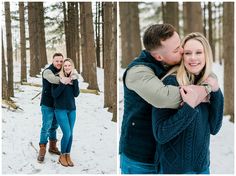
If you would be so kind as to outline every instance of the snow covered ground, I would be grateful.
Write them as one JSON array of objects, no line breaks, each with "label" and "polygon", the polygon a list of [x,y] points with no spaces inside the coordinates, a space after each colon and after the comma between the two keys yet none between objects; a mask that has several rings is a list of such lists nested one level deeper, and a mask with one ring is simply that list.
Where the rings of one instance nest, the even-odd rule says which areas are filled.
[{"label": "snow covered ground", "polygon": [[[211,136],[211,142],[210,146],[211,156],[211,163],[210,170],[212,174],[234,174],[234,124],[229,121],[229,116],[225,116],[223,120],[223,124],[221,129],[219,133],[215,136]],[[119,110],[120,112],[119,117],[120,115],[119,122],[119,128],[120,130],[123,114],[123,87],[122,76],[124,72],[124,69],[120,69],[119,74]],[[223,93],[223,68],[221,65],[217,64],[214,63],[213,67],[213,71],[217,76],[220,87]]]},{"label": "snow covered ground", "polygon": [[[98,68],[98,82],[101,93],[100,95],[88,94],[81,93],[77,99],[76,97],[77,114],[77,118],[74,129],[74,137],[71,154],[75,166],[66,168],[58,164],[58,156],[52,155],[47,152],[44,163],[41,164],[37,162],[38,147],[39,137],[41,125],[40,96],[39,96],[33,100],[31,100],[35,95],[41,91],[41,88],[30,86],[23,86],[16,83],[17,90],[15,90],[15,101],[23,110],[12,111],[6,108],[2,108],[2,173],[5,174],[116,174],[117,146],[117,142],[116,129],[117,123],[111,122],[112,114],[103,108],[103,70]],[[19,81],[19,77],[20,64],[14,66],[14,72],[15,81]],[[28,82],[41,84],[41,78],[29,78]],[[80,88],[86,88],[87,84],[81,79],[79,80],[80,84]],[[58,139],[60,140],[62,136],[62,133],[59,127],[58,132]]]}]

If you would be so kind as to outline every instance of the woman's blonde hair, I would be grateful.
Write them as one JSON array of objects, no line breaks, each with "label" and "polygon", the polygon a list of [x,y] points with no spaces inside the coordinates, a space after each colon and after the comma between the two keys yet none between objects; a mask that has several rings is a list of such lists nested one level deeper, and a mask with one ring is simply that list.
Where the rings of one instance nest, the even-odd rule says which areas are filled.
[{"label": "woman's blonde hair", "polygon": [[[201,33],[195,32],[196,33],[191,33],[189,34],[183,39],[182,44],[181,44],[183,48],[187,41],[188,41],[191,39],[193,39],[200,42],[202,45],[204,50],[205,58],[205,65],[203,69],[201,71],[199,75],[201,76],[197,82],[195,83],[198,85],[199,85],[211,74],[212,70],[213,58],[212,51],[210,45],[208,41]],[[179,85],[187,85],[194,84],[195,82],[195,75],[187,71],[187,70],[184,65],[184,59],[182,59],[181,63],[177,71],[177,75],[176,75]]]},{"label": "woman's blonde hair", "polygon": [[68,58],[64,59],[62,67],[59,73],[59,76],[62,77],[66,77],[66,75],[64,69],[64,63],[67,61],[71,63],[72,69],[70,76],[71,75],[72,75],[75,69],[74,63],[72,59]]}]

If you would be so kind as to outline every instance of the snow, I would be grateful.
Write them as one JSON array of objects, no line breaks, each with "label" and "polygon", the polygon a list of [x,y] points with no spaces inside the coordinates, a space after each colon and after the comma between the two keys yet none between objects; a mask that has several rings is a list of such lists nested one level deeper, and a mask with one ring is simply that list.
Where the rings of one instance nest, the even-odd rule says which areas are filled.
[{"label": "snow", "polygon": [[[119,123],[115,123],[111,121],[112,115],[103,108],[103,69],[98,69],[98,83],[101,91],[100,95],[88,94],[81,93],[76,99],[77,111],[77,118],[74,130],[74,139],[71,153],[75,166],[66,168],[58,164],[58,156],[52,155],[47,152],[44,163],[41,164],[36,161],[37,155],[40,129],[41,125],[40,96],[31,101],[31,99],[42,90],[38,87],[26,86],[15,84],[15,98],[16,104],[20,106],[23,110],[19,110],[13,111],[6,108],[2,108],[2,173],[5,174],[116,174],[117,162],[119,163],[119,156],[117,159],[117,143],[119,139],[116,135],[117,125],[119,124],[119,130],[121,125],[123,113],[123,89],[122,76],[125,69],[119,69]],[[234,174],[234,125],[229,121],[229,117],[225,115],[221,131],[216,135],[211,137],[211,144],[210,148],[211,154],[211,174]],[[217,76],[221,88],[223,88],[223,67],[215,63],[213,69]],[[20,64],[14,66],[14,80],[19,83],[20,75]],[[29,78],[27,82],[41,84],[41,79],[39,75],[39,78]],[[87,84],[83,82],[82,76],[80,79],[80,88],[86,88]],[[58,138],[60,141],[62,134],[60,128],[58,130]]]},{"label": "snow", "polygon": [[[104,95],[103,90],[103,69],[98,69],[98,83],[101,91],[100,95],[89,94],[81,93],[78,98],[76,98],[77,113],[74,131],[74,138],[71,152],[71,156],[75,166],[66,168],[58,164],[58,155],[53,155],[46,152],[45,161],[41,164],[37,162],[38,147],[41,125],[40,96],[36,97],[34,100],[30,100],[41,91],[41,87],[25,86],[15,83],[15,96],[14,101],[24,110],[17,110],[13,111],[2,107],[2,174],[116,174],[117,144],[116,127],[118,123],[111,122],[112,114],[103,108],[103,99]],[[20,64],[16,64],[14,67],[14,81],[18,82],[20,78]],[[27,82],[41,84],[41,77],[37,78],[29,78]],[[62,134],[61,130],[59,127],[58,130],[57,136],[59,147]],[[84,83],[82,77],[79,80],[80,84],[80,88],[86,88],[87,83]]]},{"label": "snow", "polygon": [[[210,170],[211,174],[234,174],[234,125],[233,123],[229,121],[229,116],[224,116],[223,121],[223,123],[221,129],[218,134],[214,135],[216,136],[211,135],[210,152],[211,152],[210,157],[211,164],[210,165]],[[124,100],[123,99],[123,86],[122,77],[125,70],[124,69],[120,69],[119,74],[119,105],[120,115],[119,122],[120,120],[119,128],[119,132],[120,130],[122,121],[123,113]],[[213,63],[213,71],[217,76],[220,87],[223,93],[223,66],[217,63]]]}]

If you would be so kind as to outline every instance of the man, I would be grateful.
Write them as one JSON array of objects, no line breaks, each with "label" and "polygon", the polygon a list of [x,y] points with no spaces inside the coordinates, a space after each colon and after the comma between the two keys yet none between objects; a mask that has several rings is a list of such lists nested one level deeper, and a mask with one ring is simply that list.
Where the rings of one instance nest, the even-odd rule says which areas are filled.
[{"label": "man", "polygon": [[[120,145],[119,147],[121,174],[153,174],[158,173],[158,166],[154,164],[156,143],[152,131],[152,106],[160,108],[173,108],[177,109],[179,107],[182,100],[179,92],[179,88],[174,86],[165,86],[160,79],[165,75],[170,68],[180,62],[183,50],[180,44],[180,40],[179,36],[172,25],[168,24],[157,24],[151,26],[144,32],[143,43],[146,50],[143,50],[138,58],[131,62],[131,63],[126,70],[123,76],[124,88],[124,112],[121,130]],[[191,85],[191,89],[195,91],[187,91],[187,97],[197,105],[210,93],[210,86],[202,87],[204,86],[195,86]],[[185,87],[185,89],[190,89],[189,87]],[[199,96],[192,96],[196,94]]]},{"label": "man", "polygon": [[[58,124],[55,117],[54,112],[54,105],[53,98],[51,94],[51,88],[52,84],[59,84],[60,78],[54,75],[57,73],[61,70],[63,62],[63,55],[60,53],[55,53],[53,56],[53,61],[51,65],[43,71],[42,76],[42,81],[43,87],[40,106],[41,106],[42,118],[42,126],[40,136],[39,148],[40,146],[39,154],[37,158],[38,162],[43,162],[46,152],[46,146],[48,142],[48,137],[49,139],[49,149],[48,151],[53,154],[60,155],[60,152],[56,146],[57,139],[56,136],[56,131],[58,127]],[[70,82],[70,78],[63,78],[66,80],[60,80],[66,82]]]}]

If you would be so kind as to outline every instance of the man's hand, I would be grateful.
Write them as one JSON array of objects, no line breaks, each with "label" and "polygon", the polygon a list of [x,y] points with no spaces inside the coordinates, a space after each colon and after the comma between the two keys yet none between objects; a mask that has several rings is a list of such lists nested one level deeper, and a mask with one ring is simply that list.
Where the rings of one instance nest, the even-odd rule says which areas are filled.
[{"label": "man's hand", "polygon": [[203,82],[210,85],[212,89],[213,92],[215,92],[219,89],[219,85],[217,79],[214,78],[210,76]]},{"label": "man's hand", "polygon": [[198,104],[198,97],[197,93],[190,87],[188,86],[184,86],[180,88],[180,93],[184,102],[185,102],[193,108],[195,108]]},{"label": "man's hand", "polygon": [[[188,86],[181,86],[181,89],[182,87],[185,91],[186,89],[188,90],[190,89],[192,91],[197,95],[197,100],[195,102],[194,107],[198,106],[201,102],[206,102],[206,98],[208,94],[207,93],[204,86],[190,85]],[[189,96],[192,96],[190,93]],[[181,95],[182,97],[182,94]]]},{"label": "man's hand", "polygon": [[62,77],[60,80],[60,82],[66,85],[70,83],[71,82],[71,78],[67,77]]}]

